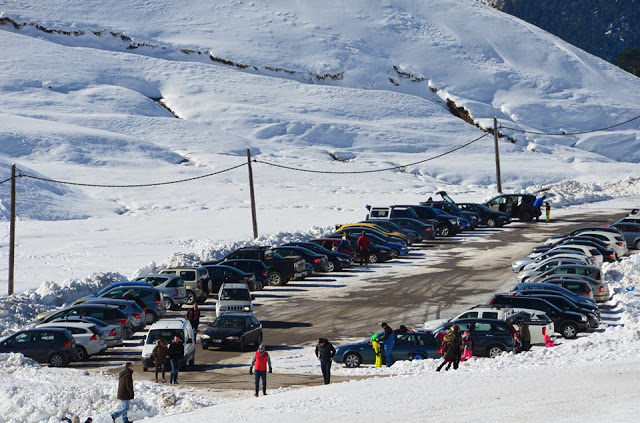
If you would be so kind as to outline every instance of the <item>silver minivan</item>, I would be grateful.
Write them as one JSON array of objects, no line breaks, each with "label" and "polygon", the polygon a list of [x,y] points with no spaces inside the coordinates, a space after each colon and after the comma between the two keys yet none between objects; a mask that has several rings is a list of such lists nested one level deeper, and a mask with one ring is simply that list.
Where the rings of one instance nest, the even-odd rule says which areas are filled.
[{"label": "silver minivan", "polygon": [[178,310],[183,304],[187,302],[187,293],[184,280],[179,275],[165,274],[153,274],[136,278],[135,281],[150,282],[155,288],[160,290],[164,294],[163,304],[166,310]]}]

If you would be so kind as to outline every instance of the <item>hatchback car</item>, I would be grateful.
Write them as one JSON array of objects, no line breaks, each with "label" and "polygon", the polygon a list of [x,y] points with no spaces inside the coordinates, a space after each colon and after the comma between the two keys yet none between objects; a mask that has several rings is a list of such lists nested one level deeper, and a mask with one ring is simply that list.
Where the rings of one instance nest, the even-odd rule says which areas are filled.
[{"label": "hatchback car", "polygon": [[[438,358],[442,355],[438,353],[438,343],[432,332],[424,331],[417,331],[404,334],[394,333],[395,341],[394,347],[392,351],[392,356],[394,361],[408,360],[408,354],[410,353],[421,358]],[[350,368],[358,367],[363,364],[375,364],[375,354],[369,337],[360,342],[337,346],[334,358],[335,363],[340,363]],[[387,358],[383,353],[383,364]]]},{"label": "hatchback car", "polygon": [[590,261],[584,256],[575,258],[568,258],[555,256],[539,263],[533,263],[526,266],[517,276],[518,281],[522,282],[548,271],[556,267],[566,265],[589,265]]},{"label": "hatchback car", "polygon": [[[163,296],[161,291],[151,286],[143,286],[130,284],[126,284],[121,286],[115,287],[97,296],[104,298],[123,299],[132,300],[141,305],[146,315],[144,315],[146,324],[152,324],[165,316],[166,312],[163,301]],[[134,284],[140,284],[143,282],[134,282]]]},{"label": "hatchback car", "polygon": [[548,283],[525,282],[527,283],[518,283],[511,291],[513,293],[526,290],[541,290],[548,291],[557,292],[577,303],[582,304],[587,304],[592,306],[596,306],[596,301],[592,298],[586,297],[582,295],[579,295],[571,291],[560,285]]},{"label": "hatchback car", "polygon": [[53,320],[52,323],[57,322],[81,322],[95,324],[102,332],[102,336],[106,343],[107,347],[117,347],[123,345],[123,341],[120,326],[107,323],[101,320],[86,316],[70,316],[70,317]]},{"label": "hatchback car", "polygon": [[201,344],[204,350],[210,347],[218,347],[222,348],[229,347],[238,347],[241,351],[245,351],[249,345],[258,346],[262,343],[263,336],[262,331],[262,325],[255,316],[235,313],[229,313],[220,316],[210,323],[201,336]]},{"label": "hatchback car", "polygon": [[109,305],[117,307],[125,313],[129,318],[132,324],[133,330],[135,332],[139,331],[145,328],[146,324],[145,313],[141,307],[135,302],[131,300],[117,299],[101,297],[91,298],[81,304],[100,304]]},{"label": "hatchback car", "polygon": [[102,332],[95,324],[76,322],[65,322],[57,321],[38,325],[37,328],[59,328],[68,330],[71,334],[76,344],[76,353],[73,361],[84,361],[88,359],[92,356],[106,351],[107,346],[105,341],[102,337]]},{"label": "hatchback car", "polygon": [[29,358],[41,363],[47,363],[52,367],[62,367],[67,365],[74,360],[76,352],[76,344],[70,332],[65,329],[55,328],[34,328],[20,331],[0,341],[0,353],[20,353]]},{"label": "hatchback car", "polygon": [[313,265],[313,272],[330,272],[329,261],[326,255],[316,253],[313,251],[306,248],[295,246],[278,246],[272,249],[273,251],[279,254],[283,257],[296,257],[294,256],[302,257],[307,263]]},{"label": "hatchback car", "polygon": [[602,273],[600,267],[583,265],[581,264],[570,263],[556,266],[549,269],[530,278],[531,281],[538,282],[549,277],[557,275],[584,275],[599,281],[602,279]]},{"label": "hatchback car", "polygon": [[628,246],[632,246],[633,249],[640,250],[640,224],[632,223],[617,222],[610,226],[610,227],[620,231],[626,242]]},{"label": "hatchback car", "polygon": [[81,304],[54,311],[44,318],[38,323],[47,323],[54,320],[76,316],[87,316],[96,318],[110,324],[119,325],[123,339],[130,339],[133,334],[133,328],[129,317],[121,310],[114,306],[99,304],[89,304]]},{"label": "hatchback car", "polygon": [[155,288],[161,291],[163,295],[163,305],[166,310],[175,310],[181,308],[187,301],[186,289],[184,280],[179,275],[159,274],[153,274],[136,278],[135,281],[148,282]]},{"label": "hatchback car", "polygon": [[[595,279],[582,275],[575,275],[565,274],[563,275],[553,275],[539,281],[539,282],[560,284],[563,286],[571,286],[571,290],[575,290],[575,292],[579,292],[583,295],[588,296],[597,302],[606,302],[610,297],[611,289],[608,283],[604,281],[596,281]],[[590,293],[583,292],[589,289],[591,289]],[[581,284],[585,283],[589,286],[586,287]]]},{"label": "hatchback car", "polygon": [[470,338],[472,341],[472,352],[474,356],[485,356],[494,358],[506,351],[515,353],[520,352],[521,347],[517,332],[511,324],[503,320],[475,318],[467,318],[447,322],[433,331],[442,334],[455,324],[459,324],[461,333],[469,330]]}]

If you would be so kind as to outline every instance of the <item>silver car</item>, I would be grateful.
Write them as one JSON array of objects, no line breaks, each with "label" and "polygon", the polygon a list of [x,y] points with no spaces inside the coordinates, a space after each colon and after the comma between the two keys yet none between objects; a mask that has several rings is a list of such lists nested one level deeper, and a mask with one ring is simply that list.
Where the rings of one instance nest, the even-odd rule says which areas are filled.
[{"label": "silver car", "polygon": [[517,275],[518,282],[523,282],[530,278],[534,277],[558,266],[575,264],[580,265],[590,265],[590,263],[586,256],[577,256],[572,258],[560,256],[555,256],[542,261],[538,263],[535,262],[528,265]]},{"label": "silver car", "polygon": [[124,345],[120,325],[113,325],[92,317],[86,316],[70,316],[68,317],[54,320],[50,323],[61,322],[82,322],[95,324],[102,332],[102,337],[105,341],[107,347],[116,347]]},{"label": "silver car", "polygon": [[131,322],[134,333],[146,327],[146,318],[145,313],[141,307],[134,301],[130,300],[97,297],[88,299],[83,303],[92,303],[97,304],[112,305],[117,307],[126,314]]},{"label": "silver car", "polygon": [[178,310],[183,304],[187,302],[187,294],[184,280],[179,275],[165,274],[153,274],[136,278],[135,281],[150,282],[153,286],[164,294],[163,305],[166,310]]}]

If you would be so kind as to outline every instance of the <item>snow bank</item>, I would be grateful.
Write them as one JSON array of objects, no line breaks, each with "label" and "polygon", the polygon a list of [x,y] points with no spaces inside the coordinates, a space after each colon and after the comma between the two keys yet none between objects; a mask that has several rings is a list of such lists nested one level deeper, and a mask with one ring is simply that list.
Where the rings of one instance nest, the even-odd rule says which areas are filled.
[{"label": "snow bank", "polygon": [[640,178],[628,177],[618,181],[609,183],[585,183],[572,180],[564,180],[558,183],[541,185],[535,185],[528,187],[525,191],[539,196],[546,195],[547,199],[553,207],[563,207],[613,199],[622,197],[635,196],[640,194],[640,190],[639,186]]},{"label": "snow bank", "polygon": [[[0,354],[0,422],[58,422],[73,415],[79,415],[83,421],[90,416],[97,422],[110,421],[109,413],[115,410],[119,403],[116,398],[117,390],[117,375],[102,372],[98,374],[80,370],[43,367],[19,354]],[[137,420],[146,417],[179,413],[218,404],[224,400],[215,397],[203,390],[184,388],[176,388],[144,381],[136,383],[134,373],[134,384],[135,398],[131,403],[130,419]]]}]

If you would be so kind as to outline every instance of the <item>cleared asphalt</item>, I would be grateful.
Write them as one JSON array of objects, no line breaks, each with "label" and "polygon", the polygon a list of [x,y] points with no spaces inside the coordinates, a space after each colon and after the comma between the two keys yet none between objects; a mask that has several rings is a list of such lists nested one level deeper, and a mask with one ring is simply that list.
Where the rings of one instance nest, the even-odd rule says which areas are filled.
[{"label": "cleared asphalt", "polygon": [[[263,324],[264,342],[269,350],[295,350],[316,342],[319,337],[326,337],[338,345],[341,338],[365,337],[378,330],[380,322],[387,321],[393,328],[403,324],[409,327],[420,327],[426,320],[449,317],[471,305],[486,302],[493,293],[506,291],[516,283],[510,264],[528,253],[533,246],[539,244],[552,235],[565,233],[585,225],[599,226],[610,223],[626,214],[621,211],[616,213],[596,213],[568,216],[551,222],[527,223],[514,222],[505,229],[481,229],[454,237],[415,245],[408,257],[399,259],[399,272],[389,272],[383,277],[376,274],[376,267],[388,267],[388,264],[365,267],[358,266],[338,273],[326,274],[303,281],[294,281],[283,287],[270,287],[256,294],[256,314]],[[195,368],[181,373],[181,384],[216,389],[252,389],[247,363],[252,354],[236,351],[204,350],[197,345]],[[72,367],[109,370],[128,361],[135,362],[137,378],[153,379],[153,372],[143,373],[139,363],[141,334],[137,334],[125,347],[108,350],[104,355],[83,363],[74,363]],[[307,375],[282,374],[276,372],[269,376],[269,387],[309,385],[322,384],[321,376],[311,377]],[[200,308],[206,321],[211,321],[215,315],[214,299],[210,300]],[[361,274],[369,275],[365,281],[352,287],[345,281]],[[307,290],[321,288],[322,297],[305,295]],[[186,310],[170,314],[183,316]],[[345,378],[334,377],[332,381],[339,382]]]}]

